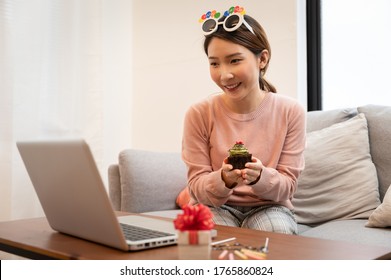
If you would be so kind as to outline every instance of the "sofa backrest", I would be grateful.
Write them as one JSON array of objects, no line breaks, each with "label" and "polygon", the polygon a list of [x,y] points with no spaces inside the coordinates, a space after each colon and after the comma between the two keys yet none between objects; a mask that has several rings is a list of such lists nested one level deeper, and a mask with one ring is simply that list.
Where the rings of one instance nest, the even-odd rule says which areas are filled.
[{"label": "sofa backrest", "polygon": [[[180,153],[158,152],[132,149],[128,149],[120,152],[118,166],[118,173],[120,181],[120,201],[118,201],[118,192],[109,192],[114,202],[117,198],[118,203],[114,203],[114,207],[118,210],[136,213],[163,210],[176,209],[175,199],[179,192],[187,185],[187,169],[181,158]],[[116,174],[112,171],[111,175],[115,178]],[[113,171],[117,168],[111,167]]]},{"label": "sofa backrest", "polygon": [[331,126],[331,125],[345,121],[357,115],[358,113],[356,108],[348,108],[344,109],[339,109],[324,111],[311,111],[307,113],[307,132],[310,132],[322,129]]},{"label": "sofa backrest", "polygon": [[369,105],[358,107],[358,113],[364,113],[368,123],[369,139],[371,153],[372,159],[376,167],[378,177],[380,198],[383,202],[384,195],[391,184],[391,106]]}]

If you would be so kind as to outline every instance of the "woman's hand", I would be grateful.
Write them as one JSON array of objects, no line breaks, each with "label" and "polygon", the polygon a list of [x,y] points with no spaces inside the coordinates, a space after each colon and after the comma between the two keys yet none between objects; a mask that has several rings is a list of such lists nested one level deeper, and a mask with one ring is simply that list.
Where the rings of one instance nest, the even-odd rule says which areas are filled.
[{"label": "woman's hand", "polygon": [[243,181],[242,174],[242,170],[237,169],[233,169],[233,166],[230,164],[228,164],[228,158],[225,158],[222,165],[221,176],[222,179],[225,183],[226,187],[231,189],[235,187],[240,183],[240,185]]},{"label": "woman's hand", "polygon": [[247,167],[245,169],[241,170],[241,175],[244,184],[251,185],[257,183],[260,178],[262,172],[263,166],[262,162],[257,158],[253,157],[252,158],[252,162],[250,163],[251,162],[246,163],[245,167]]}]

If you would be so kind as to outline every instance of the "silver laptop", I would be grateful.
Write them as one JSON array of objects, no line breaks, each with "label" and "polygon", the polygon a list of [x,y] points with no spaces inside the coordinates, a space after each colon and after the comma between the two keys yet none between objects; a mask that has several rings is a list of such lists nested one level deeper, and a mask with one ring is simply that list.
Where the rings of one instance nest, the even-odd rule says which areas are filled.
[{"label": "silver laptop", "polygon": [[[64,140],[62,141],[50,141],[18,142],[17,146],[50,226],[56,231],[127,251],[139,250],[173,244],[177,244],[177,234],[173,222],[135,215],[129,216],[117,217],[113,209],[106,190],[89,147],[84,140]],[[133,236],[125,238],[125,234]]]}]

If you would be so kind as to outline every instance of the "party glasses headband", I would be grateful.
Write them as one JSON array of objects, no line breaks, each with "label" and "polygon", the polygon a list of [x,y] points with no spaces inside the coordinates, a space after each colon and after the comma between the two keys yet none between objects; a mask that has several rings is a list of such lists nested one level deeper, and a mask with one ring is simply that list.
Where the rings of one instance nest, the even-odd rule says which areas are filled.
[{"label": "party glasses headband", "polygon": [[225,18],[224,21],[220,22],[218,20],[222,14],[220,12],[210,11],[203,15],[202,16],[199,21],[203,23],[202,28],[204,35],[208,35],[214,33],[218,29],[219,25],[223,25],[223,28],[228,32],[232,32],[236,30],[243,24],[245,25],[247,29],[255,35],[255,34],[252,28],[246,21],[244,18],[245,11],[243,7],[235,6],[237,7],[232,7],[224,13]]}]

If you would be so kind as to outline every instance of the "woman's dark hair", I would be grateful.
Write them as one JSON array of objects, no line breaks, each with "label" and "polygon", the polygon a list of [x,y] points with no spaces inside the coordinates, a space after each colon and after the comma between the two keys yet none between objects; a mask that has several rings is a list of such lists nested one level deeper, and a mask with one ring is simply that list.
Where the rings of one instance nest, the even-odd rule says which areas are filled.
[{"label": "woman's dark hair", "polygon": [[[264,78],[264,76],[267,70],[271,56],[271,50],[269,42],[266,33],[260,24],[254,19],[248,15],[244,15],[244,18],[246,21],[252,28],[256,36],[243,24],[236,30],[232,32],[227,32],[224,28],[220,26],[215,32],[209,35],[205,36],[204,47],[204,51],[208,56],[208,48],[211,41],[215,37],[235,43],[245,47],[257,56],[261,54],[262,51],[266,49],[269,54],[269,60],[264,68],[260,70],[260,74],[259,83],[261,89],[276,93],[276,88]],[[218,20],[223,22],[226,17],[223,17]]]}]

